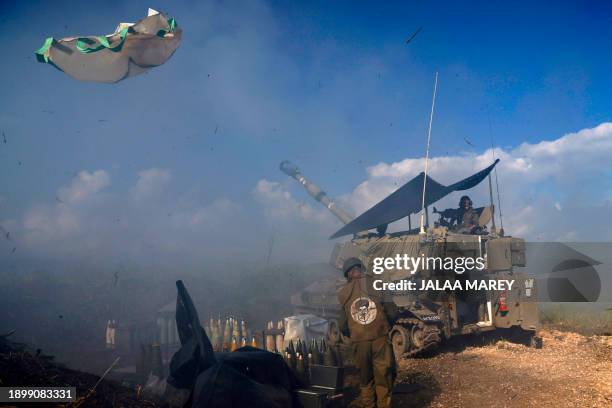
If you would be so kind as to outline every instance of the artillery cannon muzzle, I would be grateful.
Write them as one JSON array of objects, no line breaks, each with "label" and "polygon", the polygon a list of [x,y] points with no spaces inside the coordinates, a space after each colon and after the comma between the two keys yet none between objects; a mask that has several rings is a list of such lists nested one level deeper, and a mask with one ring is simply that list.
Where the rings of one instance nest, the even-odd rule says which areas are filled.
[{"label": "artillery cannon muzzle", "polygon": [[353,217],[340,208],[336,207],[334,203],[321,188],[304,177],[297,166],[289,161],[285,161],[281,162],[279,167],[282,172],[298,181],[305,189],[310,196],[323,205],[341,221],[345,224],[347,224],[352,221]]},{"label": "artillery cannon muzzle", "polygon": [[300,173],[300,171],[298,167],[294,164],[289,161],[286,160],[280,163],[280,170],[287,175],[291,177],[295,178],[296,175]]}]

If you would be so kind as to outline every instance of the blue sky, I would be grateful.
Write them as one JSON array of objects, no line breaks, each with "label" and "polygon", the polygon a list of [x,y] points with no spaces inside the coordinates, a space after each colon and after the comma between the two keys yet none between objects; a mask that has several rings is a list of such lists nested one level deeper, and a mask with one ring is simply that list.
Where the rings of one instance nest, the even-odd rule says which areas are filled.
[{"label": "blue sky", "polygon": [[[332,195],[345,197],[371,175],[367,169],[380,163],[390,163],[422,157],[435,70],[440,75],[432,144],[432,156],[481,155],[491,144],[488,121],[490,117],[495,143],[510,153],[524,143],[535,144],[610,121],[612,10],[606,2],[383,2],[290,2],[280,1],[214,2],[67,2],[3,1],[0,5],[0,42],[5,58],[1,65],[0,126],[8,142],[0,145],[0,220],[19,229],[32,208],[53,206],[59,190],[73,184],[79,172],[103,170],[111,180],[102,191],[113,197],[103,210],[112,219],[123,211],[117,197],[126,196],[138,181],[140,171],[157,168],[168,172],[163,193],[168,205],[150,213],[152,218],[178,210],[186,201],[194,208],[227,200],[242,207],[245,219],[258,218],[261,211],[252,193],[260,181],[281,182],[297,201],[309,200],[277,170],[280,160],[291,159]],[[144,75],[111,85],[78,82],[35,60],[33,54],[47,36],[109,34],[119,21],[134,21],[144,16],[149,5],[173,15],[184,30],[182,46],[166,64]],[[563,198],[569,190],[557,186],[551,195]],[[407,45],[404,40],[422,25],[422,31]],[[262,219],[249,227],[269,228]],[[313,240],[325,237],[307,229]],[[348,203],[358,210],[365,204]],[[602,180],[609,187],[609,173]]]}]

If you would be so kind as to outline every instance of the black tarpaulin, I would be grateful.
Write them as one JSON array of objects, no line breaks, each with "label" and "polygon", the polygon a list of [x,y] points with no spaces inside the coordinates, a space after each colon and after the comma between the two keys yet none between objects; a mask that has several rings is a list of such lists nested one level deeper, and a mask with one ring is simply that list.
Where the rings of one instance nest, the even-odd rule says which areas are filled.
[{"label": "black tarpaulin", "polygon": [[[418,213],[421,209],[422,202],[423,182],[424,173],[421,173],[398,189],[386,198],[344,226],[330,237],[331,239],[372,229],[395,221],[414,213]],[[425,206],[432,204],[454,191],[466,190],[474,187],[482,181],[491,171],[499,161],[498,158],[493,164],[469,177],[448,186],[442,185],[428,176],[426,185]]]},{"label": "black tarpaulin", "polygon": [[215,364],[216,362],[212,346],[204,330],[201,326],[198,314],[190,296],[181,280],[176,282],[178,292],[177,296],[176,317],[177,329],[181,343],[181,347],[172,357],[170,364],[170,375],[167,381],[176,388],[187,389],[192,388],[199,373]]},{"label": "black tarpaulin", "polygon": [[181,281],[176,281],[178,292],[177,298],[176,319],[181,347],[173,356],[170,365],[170,373],[167,382],[176,388],[191,390],[190,401],[185,405],[194,408],[240,408],[244,407],[263,408],[289,408],[293,406],[299,406],[294,391],[298,385],[298,381],[280,355],[251,347],[244,347],[230,353],[214,353],[210,341],[200,323],[197,311],[186,289]]},{"label": "black tarpaulin", "polygon": [[284,408],[295,406],[299,406],[292,391],[297,387],[297,380],[280,355],[249,347],[245,347],[230,353],[217,353],[218,362],[203,372],[198,376],[193,395],[193,407],[223,407]]}]

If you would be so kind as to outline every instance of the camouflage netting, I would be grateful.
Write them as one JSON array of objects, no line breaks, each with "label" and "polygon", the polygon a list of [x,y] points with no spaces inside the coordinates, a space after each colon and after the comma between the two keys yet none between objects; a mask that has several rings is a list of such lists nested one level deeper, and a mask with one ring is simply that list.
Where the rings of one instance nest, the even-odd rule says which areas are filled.
[{"label": "camouflage netting", "polygon": [[351,234],[355,234],[385,225],[410,215],[419,213],[423,208],[432,204],[454,191],[461,191],[471,189],[480,183],[492,170],[499,161],[498,158],[494,163],[482,170],[462,180],[447,186],[442,185],[428,176],[424,196],[423,198],[424,176],[423,172],[399,188],[383,200],[348,223],[331,236],[332,239]]}]

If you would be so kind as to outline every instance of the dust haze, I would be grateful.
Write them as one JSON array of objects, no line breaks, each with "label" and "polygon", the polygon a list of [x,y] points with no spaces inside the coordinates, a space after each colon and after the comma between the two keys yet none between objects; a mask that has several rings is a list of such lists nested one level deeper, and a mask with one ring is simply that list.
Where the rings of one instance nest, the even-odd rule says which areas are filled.
[{"label": "dust haze", "polygon": [[[105,32],[124,16],[139,16],[146,5],[133,3],[90,15],[91,21],[20,5],[20,12],[41,28],[8,42],[12,21],[0,29],[0,45],[24,64],[0,67],[1,75],[12,78],[1,95],[0,128],[7,138],[0,145],[1,166],[0,221],[3,235],[0,239],[0,333],[15,330],[15,338],[39,347],[74,366],[87,369],[84,356],[103,345],[105,324],[109,318],[126,323],[153,320],[158,309],[176,300],[174,280],[184,279],[203,316],[235,315],[261,325],[260,315],[272,320],[291,313],[290,296],[320,277],[340,274],[327,264],[334,243],[327,238],[342,225],[278,170],[278,163],[289,158],[352,214],[360,214],[422,171],[430,87],[430,72],[405,49],[402,41],[377,53],[356,56],[331,37],[319,39],[298,51],[283,34],[288,29],[265,2],[249,2],[247,7],[209,2],[172,12],[186,32],[183,46],[168,64],[153,72],[113,87],[79,83],[28,60],[45,33],[64,34],[64,18],[71,22],[71,32]],[[612,123],[598,123],[586,129],[569,129],[563,134],[543,134],[537,142],[495,147],[453,142],[470,136],[436,124],[446,121],[444,113],[456,107],[442,102],[434,127],[430,176],[442,183],[453,182],[501,158],[498,168],[506,231],[530,240],[610,240],[612,219],[608,170],[603,170],[612,152]],[[386,157],[370,144],[386,142],[396,148],[394,157]],[[401,67],[406,80],[401,85],[384,79]],[[464,67],[456,68],[473,85],[485,82]],[[490,101],[478,91],[471,102],[481,111]],[[489,197],[483,183],[473,201],[485,204]],[[440,96],[447,101],[464,91],[453,88]],[[458,195],[439,203],[440,208],[456,206]],[[335,59],[339,53],[353,63],[339,68]],[[369,109],[367,118],[359,117],[364,105]],[[575,213],[586,215],[577,222]]]}]

